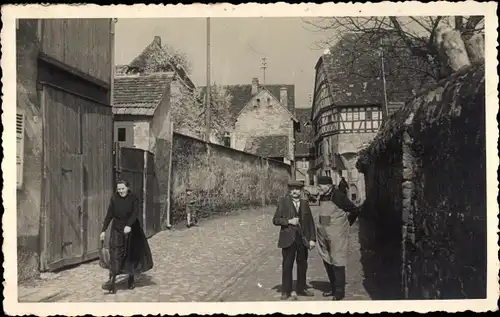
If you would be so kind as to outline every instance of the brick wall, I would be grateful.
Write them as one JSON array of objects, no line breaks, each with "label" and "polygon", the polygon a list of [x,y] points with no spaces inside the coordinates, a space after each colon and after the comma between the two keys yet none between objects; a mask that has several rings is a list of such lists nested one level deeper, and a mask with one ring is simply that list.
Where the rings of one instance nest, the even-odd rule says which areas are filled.
[{"label": "brick wall", "polygon": [[39,232],[41,197],[42,167],[42,118],[36,83],[37,73],[37,57],[39,50],[39,44],[37,36],[37,21],[22,19],[19,23],[19,28],[16,33],[17,83],[17,109],[25,112],[23,183],[21,188],[17,190],[17,236],[18,246],[17,250],[18,264],[18,280],[21,281],[35,277],[39,274]]},{"label": "brick wall", "polygon": [[185,189],[189,187],[193,189],[202,216],[206,216],[212,213],[223,213],[239,208],[250,206],[260,206],[264,203],[269,204],[276,202],[279,196],[284,195],[287,190],[287,182],[290,176],[290,166],[283,163],[264,159],[223,146],[212,144],[180,134],[174,133],[173,144],[171,191],[171,219],[173,224],[185,218],[184,202],[185,198]]},{"label": "brick wall", "polygon": [[[232,147],[243,152],[246,143],[249,138],[254,137],[274,135],[284,135],[289,136],[288,155],[287,159],[293,160],[294,156],[294,137],[293,122],[289,112],[282,106],[276,98],[269,94],[266,90],[262,90],[259,94],[255,95],[249,103],[250,103],[239,115],[233,131],[231,135],[232,141]],[[256,99],[260,99],[260,105],[256,106]],[[271,106],[267,102],[268,98],[271,99]]]},{"label": "brick wall", "polygon": [[396,259],[400,267],[401,295],[413,299],[440,299],[485,298],[486,294],[486,177],[484,65],[475,65],[450,77],[411,101],[385,125],[375,140],[359,159],[358,166],[366,175],[367,198],[364,208],[365,218],[376,219],[375,234],[378,246],[385,241],[390,241],[393,247],[385,254],[379,252],[379,256],[385,260]]}]

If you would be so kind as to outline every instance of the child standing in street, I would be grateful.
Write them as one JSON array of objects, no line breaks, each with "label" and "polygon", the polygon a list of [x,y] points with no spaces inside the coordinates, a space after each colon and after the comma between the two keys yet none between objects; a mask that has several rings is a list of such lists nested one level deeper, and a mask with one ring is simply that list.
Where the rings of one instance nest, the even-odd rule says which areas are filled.
[{"label": "child standing in street", "polygon": [[192,190],[188,188],[186,191],[186,227],[190,227],[197,224],[196,205],[196,200],[194,199]]}]

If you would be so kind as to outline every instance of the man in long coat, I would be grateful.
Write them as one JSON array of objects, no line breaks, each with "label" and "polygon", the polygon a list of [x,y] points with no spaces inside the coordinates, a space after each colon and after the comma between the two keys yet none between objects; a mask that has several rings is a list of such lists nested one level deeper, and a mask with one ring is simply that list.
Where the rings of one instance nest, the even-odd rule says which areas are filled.
[{"label": "man in long coat", "polygon": [[[273,224],[281,227],[278,242],[278,247],[282,249],[282,294],[281,299],[286,300],[292,297],[292,281],[293,266],[296,259],[297,264],[297,278],[296,293],[301,296],[313,296],[314,294],[306,289],[306,278],[308,254],[308,250],[315,246],[316,236],[315,226],[310,207],[306,200],[301,199],[302,182],[292,181],[288,182],[289,193],[278,201],[278,205],[273,220]],[[293,296],[295,300],[295,294]]]},{"label": "man in long coat", "polygon": [[320,200],[317,229],[317,239],[318,251],[323,261],[331,286],[331,292],[327,292],[323,294],[325,297],[332,296],[334,300],[342,300],[345,296],[345,269],[348,259],[348,250],[349,228],[354,223],[357,213],[357,208],[342,191],[334,187],[331,177],[321,175],[318,179],[318,184],[322,190],[322,194]]}]

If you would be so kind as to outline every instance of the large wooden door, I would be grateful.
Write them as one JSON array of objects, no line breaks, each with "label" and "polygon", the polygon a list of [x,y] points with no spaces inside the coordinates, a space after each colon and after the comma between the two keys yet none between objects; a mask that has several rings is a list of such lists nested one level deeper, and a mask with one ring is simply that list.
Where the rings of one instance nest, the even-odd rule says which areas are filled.
[{"label": "large wooden door", "polygon": [[82,216],[82,220],[84,227],[84,234],[85,240],[83,261],[97,258],[100,246],[100,241],[99,236],[105,215],[113,190],[113,130],[112,111],[111,107],[104,106],[91,101],[81,99],[82,111],[83,159],[84,175],[83,180],[84,212]]},{"label": "large wooden door", "polygon": [[80,105],[74,96],[66,92],[44,85],[42,93],[42,103],[44,115],[44,159],[45,163],[44,180],[44,194],[45,198],[44,219],[44,248],[43,252],[46,269],[53,270],[80,262],[83,254],[83,236],[82,215],[84,211],[82,203],[83,165],[81,147],[81,120]]}]

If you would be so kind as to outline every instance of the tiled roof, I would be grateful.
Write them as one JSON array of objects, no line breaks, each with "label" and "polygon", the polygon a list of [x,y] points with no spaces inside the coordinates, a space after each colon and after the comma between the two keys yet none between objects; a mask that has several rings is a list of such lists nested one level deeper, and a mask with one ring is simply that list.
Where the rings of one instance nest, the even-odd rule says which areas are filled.
[{"label": "tiled roof", "polygon": [[348,33],[343,36],[339,42],[330,49],[329,53],[322,56],[318,62],[318,66],[322,64],[318,71],[324,71],[326,76],[333,103],[339,105],[383,104],[384,96],[381,64],[382,60],[380,52],[374,49],[374,43],[383,43],[385,76],[388,100],[403,101],[413,96],[412,89],[419,90],[426,84],[419,73],[418,77],[413,69],[420,69],[424,66],[419,59],[411,55],[406,48],[400,37],[387,34],[383,37],[379,35],[366,33],[360,34]]},{"label": "tiled roof", "polygon": [[[245,85],[227,85],[223,86],[227,93],[232,96],[231,101],[231,106],[230,111],[232,115],[234,121],[240,112],[250,100],[252,97],[252,84],[247,84]],[[265,88],[278,100],[280,100],[280,89],[283,87],[287,87],[288,109],[293,114],[295,106],[295,85],[260,85],[261,88]],[[203,98],[206,88],[206,87],[201,87],[201,93]]]},{"label": "tiled roof", "polygon": [[255,137],[248,140],[247,141],[244,151],[250,153],[263,157],[288,157],[288,137],[283,135],[272,135],[270,136]]},{"label": "tiled roof", "polygon": [[114,79],[113,106],[113,114],[152,115],[154,112],[157,106],[162,99],[165,91],[172,79],[174,73],[159,73],[155,74],[136,76],[119,76]]},{"label": "tiled roof", "polygon": [[309,156],[313,144],[312,140],[314,135],[312,127],[310,123],[311,112],[311,108],[295,108],[295,114],[300,124],[300,131],[297,131],[295,135],[295,156]]}]

